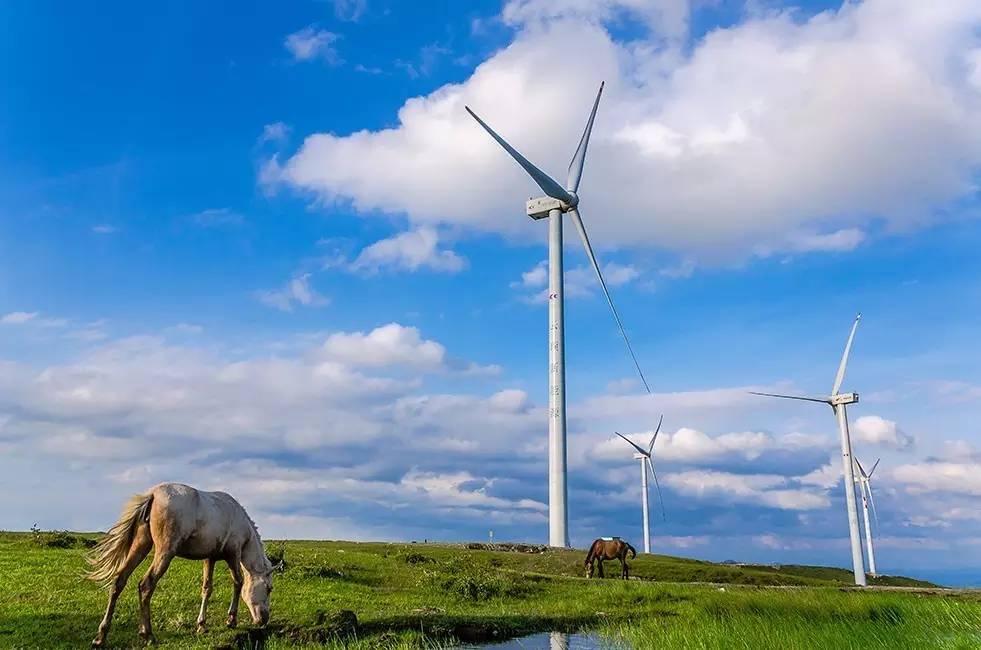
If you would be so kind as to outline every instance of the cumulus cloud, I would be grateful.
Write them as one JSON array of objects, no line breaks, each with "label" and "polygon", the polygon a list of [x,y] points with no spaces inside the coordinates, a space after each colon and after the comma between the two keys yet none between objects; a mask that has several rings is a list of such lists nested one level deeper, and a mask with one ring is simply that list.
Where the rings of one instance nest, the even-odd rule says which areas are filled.
[{"label": "cumulus cloud", "polygon": [[423,269],[437,272],[456,273],[466,268],[466,260],[452,250],[439,247],[439,236],[433,228],[421,227],[416,229],[400,233],[390,238],[380,240],[366,247],[347,266],[351,271],[372,274],[385,270],[398,270],[414,272]]},{"label": "cumulus cloud", "polygon": [[914,443],[913,438],[901,429],[896,422],[874,415],[860,417],[850,425],[850,431],[854,440],[882,446],[890,447],[901,450],[909,449]]},{"label": "cumulus cloud", "polygon": [[892,476],[895,481],[904,486],[910,492],[940,492],[981,496],[981,462],[974,461],[966,462],[952,462],[936,460],[902,465],[893,470]]},{"label": "cumulus cloud", "polygon": [[[527,271],[522,273],[520,280],[511,283],[511,287],[522,291],[522,300],[531,303],[547,302],[548,296],[548,260],[543,260]],[[593,291],[600,288],[595,272],[591,266],[581,265],[565,271],[564,283],[565,297],[570,298],[579,298],[592,295]],[[640,272],[633,266],[612,262],[603,265],[602,270],[604,278],[608,287],[622,286],[630,283],[640,277]]]},{"label": "cumulus cloud", "polygon": [[[684,427],[673,433],[662,431],[658,436],[655,453],[658,460],[694,463],[736,457],[753,460],[759,457],[762,453],[780,448],[780,443],[768,434],[757,432],[739,432],[710,436],[703,432],[690,428]],[[600,458],[622,458],[623,442],[615,436],[596,446],[595,455]],[[640,446],[647,447],[651,437],[651,432],[626,436]]]},{"label": "cumulus cloud", "polygon": [[517,29],[514,41],[478,66],[470,78],[405,102],[393,127],[345,134],[315,133],[286,161],[270,160],[261,175],[268,182],[283,183],[330,201],[350,201],[357,210],[406,213],[415,224],[451,224],[512,235],[531,232],[532,225],[520,216],[521,198],[536,190],[520,169],[464,113],[468,103],[532,160],[559,176],[573,150],[599,79],[607,81],[582,188],[584,215],[604,215],[590,225],[594,240],[607,246],[664,247],[695,257],[854,249],[873,219],[892,228],[910,228],[942,217],[947,206],[975,191],[974,175],[981,161],[981,89],[976,84],[981,6],[968,0],[945,3],[941,11],[931,4],[865,0],[802,19],[792,11],[757,12],[686,45],[663,46],[658,35],[622,44],[601,23],[624,13],[647,13],[661,26],[685,24],[687,3],[572,0],[554,3],[525,0],[508,3],[503,14]]},{"label": "cumulus cloud", "polygon": [[284,47],[289,51],[296,61],[307,61],[320,59],[331,65],[338,65],[343,62],[333,45],[340,37],[336,34],[319,28],[314,25],[310,25],[288,35],[284,42]]},{"label": "cumulus cloud", "polygon": [[305,273],[292,277],[282,288],[270,290],[260,290],[255,293],[256,299],[268,306],[282,311],[289,312],[293,310],[295,306],[314,307],[329,305],[329,299],[315,290],[312,286],[310,281],[311,273]]},{"label": "cumulus cloud", "polygon": [[721,498],[736,502],[759,504],[783,510],[810,510],[823,509],[830,506],[830,499],[822,492],[790,487],[787,477],[774,475],[745,475],[707,470],[693,470],[666,475],[662,481],[683,495],[698,498]]},{"label": "cumulus cloud", "polygon": [[443,366],[446,358],[445,347],[433,340],[423,340],[417,328],[404,326],[397,323],[392,323],[379,327],[366,334],[362,332],[341,332],[330,335],[322,347],[326,356],[351,365],[374,367],[402,365],[426,369],[435,369]]}]

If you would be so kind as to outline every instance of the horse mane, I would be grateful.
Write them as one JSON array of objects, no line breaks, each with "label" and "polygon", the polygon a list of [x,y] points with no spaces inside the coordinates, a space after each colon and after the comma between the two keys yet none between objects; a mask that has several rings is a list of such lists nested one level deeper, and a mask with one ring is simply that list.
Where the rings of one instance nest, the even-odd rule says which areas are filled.
[{"label": "horse mane", "polygon": [[253,539],[257,544],[262,563],[267,570],[271,570],[273,567],[272,563],[267,554],[257,525],[248,513],[243,506],[242,510],[252,529],[253,535]]}]

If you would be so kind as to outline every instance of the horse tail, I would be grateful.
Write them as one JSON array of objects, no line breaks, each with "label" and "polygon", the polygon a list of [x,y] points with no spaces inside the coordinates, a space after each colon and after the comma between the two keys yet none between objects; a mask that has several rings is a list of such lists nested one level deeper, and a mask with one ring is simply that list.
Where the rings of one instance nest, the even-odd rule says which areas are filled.
[{"label": "horse tail", "polygon": [[107,586],[113,581],[125,562],[137,530],[142,523],[149,521],[150,511],[153,497],[152,493],[134,495],[127,503],[119,519],[100,542],[94,548],[86,559],[92,568],[87,572],[86,577]]},{"label": "horse tail", "polygon": [[636,558],[636,550],[630,544],[625,542],[627,549],[632,555],[632,559]]}]

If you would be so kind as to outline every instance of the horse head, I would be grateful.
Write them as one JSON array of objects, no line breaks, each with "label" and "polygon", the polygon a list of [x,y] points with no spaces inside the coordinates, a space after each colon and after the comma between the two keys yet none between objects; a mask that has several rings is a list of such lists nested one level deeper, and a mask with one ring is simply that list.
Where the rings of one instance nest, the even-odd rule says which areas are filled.
[{"label": "horse head", "polygon": [[275,569],[271,564],[259,571],[252,571],[246,570],[242,594],[243,599],[248,607],[254,623],[261,626],[268,622],[270,611],[270,596],[273,586],[272,576]]}]

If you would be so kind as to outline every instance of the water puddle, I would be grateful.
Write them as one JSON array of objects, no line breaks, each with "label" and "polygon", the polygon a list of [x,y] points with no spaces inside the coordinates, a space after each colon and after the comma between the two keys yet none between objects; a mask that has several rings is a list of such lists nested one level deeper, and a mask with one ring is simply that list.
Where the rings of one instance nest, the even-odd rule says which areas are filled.
[{"label": "water puddle", "polygon": [[601,643],[598,636],[591,634],[574,634],[558,632],[536,634],[517,638],[506,641],[476,645],[468,645],[456,646],[453,650],[602,650],[611,646]]}]

